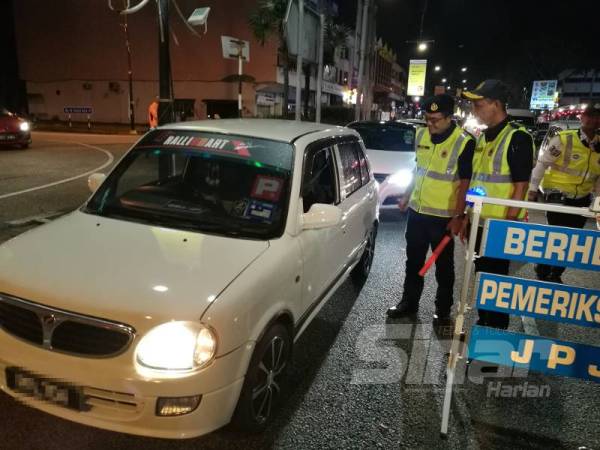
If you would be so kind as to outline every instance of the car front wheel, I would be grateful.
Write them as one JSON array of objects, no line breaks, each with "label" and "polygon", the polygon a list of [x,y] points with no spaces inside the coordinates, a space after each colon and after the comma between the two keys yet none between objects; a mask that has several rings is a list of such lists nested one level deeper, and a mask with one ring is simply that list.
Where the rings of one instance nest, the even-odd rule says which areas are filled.
[{"label": "car front wheel", "polygon": [[288,330],[281,324],[275,324],[266,332],[257,345],[252,357],[232,422],[234,426],[242,431],[255,433],[263,431],[266,426],[272,418],[281,400],[284,381],[291,352],[291,340]]}]

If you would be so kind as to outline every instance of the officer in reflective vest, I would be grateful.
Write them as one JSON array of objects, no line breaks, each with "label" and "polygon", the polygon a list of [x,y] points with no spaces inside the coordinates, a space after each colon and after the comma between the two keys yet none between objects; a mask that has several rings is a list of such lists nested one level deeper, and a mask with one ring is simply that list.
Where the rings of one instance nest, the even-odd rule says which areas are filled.
[{"label": "officer in reflective vest", "polygon": [[[588,207],[592,199],[592,193],[600,195],[600,104],[595,104],[587,107],[581,116],[581,129],[566,130],[558,133],[539,154],[537,163],[533,171],[529,191],[529,201],[536,201],[539,187],[546,202],[559,203],[569,206],[580,207]],[[546,215],[548,224],[582,229],[587,221],[584,216],[552,212],[548,211]],[[535,268],[538,279],[546,281],[562,283],[562,278],[565,268],[539,264]]]},{"label": "officer in reflective vest", "polygon": [[[465,195],[472,172],[472,160],[475,143],[472,137],[458,127],[452,120],[454,101],[451,96],[444,94],[432,97],[424,105],[427,127],[420,128],[416,134],[415,146],[416,156],[416,166],[412,184],[399,203],[400,210],[408,210],[406,233],[406,270],[402,298],[398,305],[388,309],[387,315],[392,318],[415,314],[417,311],[425,280],[418,274],[425,261],[429,248],[435,248],[447,234],[455,235],[459,233],[463,221],[465,206]],[[444,324],[450,317],[450,312],[453,302],[454,268],[454,247],[452,239],[437,259],[435,274],[438,286],[435,303],[434,324]]]},{"label": "officer in reflective vest", "polygon": [[[463,97],[472,101],[473,113],[479,121],[487,127],[478,139],[473,160],[473,172],[470,188],[482,187],[488,197],[518,200],[525,200],[534,160],[534,146],[532,136],[519,124],[510,122],[505,108],[509,95],[507,86],[499,80],[485,80],[475,90],[463,92]],[[482,219],[495,219],[522,220],[526,214],[524,209],[484,204],[481,215]],[[482,257],[475,260],[475,270],[496,274],[509,275],[509,260]],[[497,328],[506,329],[509,323],[509,314],[480,310],[478,324]],[[480,245],[482,230],[480,226],[477,237],[476,248]]]}]

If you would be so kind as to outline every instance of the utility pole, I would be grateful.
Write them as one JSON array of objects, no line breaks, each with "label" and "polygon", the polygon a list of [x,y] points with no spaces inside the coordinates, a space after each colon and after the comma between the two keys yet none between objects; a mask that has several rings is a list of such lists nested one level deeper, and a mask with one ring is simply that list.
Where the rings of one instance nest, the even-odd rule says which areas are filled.
[{"label": "utility pole", "polygon": [[297,53],[296,76],[297,76],[296,83],[296,90],[295,121],[301,121],[301,92],[302,68],[302,58],[303,48],[302,43],[303,39],[304,13],[304,0],[299,0],[299,13],[298,18],[297,41]]},{"label": "utility pole", "polygon": [[125,37],[128,65],[128,80],[129,88],[128,92],[129,98],[129,107],[130,129],[131,133],[135,133],[135,110],[133,88],[133,79],[132,60],[131,49],[128,30],[128,26],[127,15],[123,15],[123,26]]},{"label": "utility pole", "polygon": [[159,95],[158,124],[161,125],[174,121],[173,112],[173,99],[172,80],[169,45],[170,41],[169,32],[169,0],[157,0],[158,9],[159,31]]},{"label": "utility pole", "polygon": [[315,100],[316,104],[316,116],[315,120],[317,124],[321,122],[321,99],[322,95],[323,73],[323,57],[324,49],[325,27],[325,14],[324,14],[322,1],[319,2],[320,24],[319,54],[318,60],[316,96]]},{"label": "utility pole", "polygon": [[367,36],[368,13],[370,0],[364,0],[362,17],[361,38],[360,55],[359,70],[357,84],[357,98],[355,110],[355,120],[360,120],[362,101],[360,100],[366,100],[363,78],[364,77],[365,55]]}]

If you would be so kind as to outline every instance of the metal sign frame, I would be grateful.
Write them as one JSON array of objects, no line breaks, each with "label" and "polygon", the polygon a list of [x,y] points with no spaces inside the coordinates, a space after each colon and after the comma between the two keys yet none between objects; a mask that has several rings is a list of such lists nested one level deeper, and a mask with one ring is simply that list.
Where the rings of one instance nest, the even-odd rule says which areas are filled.
[{"label": "metal sign frame", "polygon": [[[467,195],[467,203],[473,204],[469,237],[465,258],[465,264],[463,281],[457,315],[455,321],[455,327],[451,347],[448,359],[446,385],[442,409],[441,434],[447,436],[453,388],[458,360],[463,359],[464,355],[461,351],[461,337],[464,331],[464,345],[462,350],[466,349],[470,338],[464,327],[466,313],[472,309],[468,297],[472,278],[475,259],[479,257],[475,251],[476,238],[481,217],[483,203],[511,207],[515,207],[532,210],[551,211],[579,215],[594,219],[595,214],[587,208],[570,207],[552,204],[542,204],[530,202],[469,195]],[[484,240],[482,235],[482,244]]]}]

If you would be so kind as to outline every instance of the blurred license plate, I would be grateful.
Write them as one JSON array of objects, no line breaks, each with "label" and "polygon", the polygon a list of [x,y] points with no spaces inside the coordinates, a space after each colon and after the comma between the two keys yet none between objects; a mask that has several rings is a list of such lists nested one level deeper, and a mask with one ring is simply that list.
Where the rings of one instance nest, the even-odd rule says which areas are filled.
[{"label": "blurred license plate", "polygon": [[13,391],[27,395],[37,399],[46,401],[53,404],[80,411],[87,410],[85,402],[85,397],[80,388],[63,383],[38,377],[15,367],[6,368],[6,378],[8,387]]},{"label": "blurred license plate", "polygon": [[13,140],[17,137],[15,135],[5,134],[0,134],[0,140]]}]

